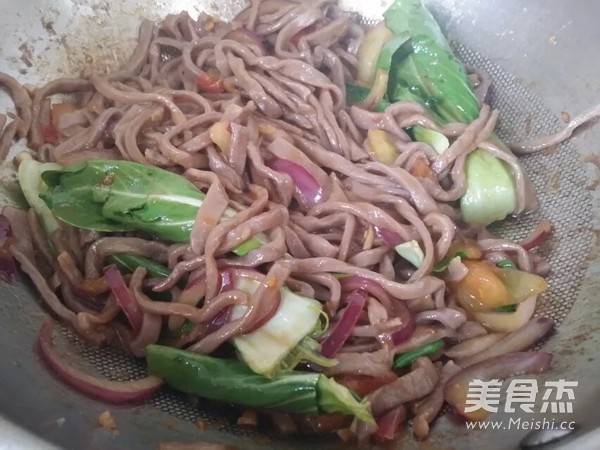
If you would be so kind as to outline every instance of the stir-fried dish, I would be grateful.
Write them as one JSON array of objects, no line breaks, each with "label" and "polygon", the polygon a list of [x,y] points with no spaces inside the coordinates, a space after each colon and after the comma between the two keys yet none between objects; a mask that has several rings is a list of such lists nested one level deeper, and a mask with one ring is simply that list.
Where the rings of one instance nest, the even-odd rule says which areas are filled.
[{"label": "stir-fried dish", "polygon": [[[368,29],[332,1],[255,0],[229,24],[203,14],[196,21],[185,13],[166,17],[159,25],[144,20],[132,58],[116,72],[58,79],[30,92],[7,74],[0,74],[0,83],[11,94],[18,114],[0,117],[0,153],[4,159],[13,140],[25,137],[30,151],[15,156],[19,184],[30,209],[5,206],[0,217],[0,272],[5,281],[14,281],[17,263],[33,282],[51,315],[39,334],[39,353],[53,371],[78,390],[114,404],[141,401],[156,393],[163,383],[188,394],[239,406],[242,423],[256,423],[257,411],[294,430],[337,434],[345,440],[392,440],[401,426],[411,420],[414,437],[423,439],[446,402],[468,420],[484,420],[486,411],[464,412],[469,381],[546,371],[553,356],[542,352],[524,352],[553,330],[553,321],[533,314],[547,287],[548,264],[533,251],[552,234],[545,220],[522,243],[500,238],[486,229],[489,224],[536,209],[536,195],[516,156],[563,141],[585,117],[555,136],[509,147],[494,133],[498,115],[485,101],[489,81],[484,73],[466,73],[431,15],[418,0],[396,0],[379,24]],[[52,343],[55,320],[66,325],[93,345],[115,345],[148,363],[148,377],[125,382],[97,378],[70,365]]]}]

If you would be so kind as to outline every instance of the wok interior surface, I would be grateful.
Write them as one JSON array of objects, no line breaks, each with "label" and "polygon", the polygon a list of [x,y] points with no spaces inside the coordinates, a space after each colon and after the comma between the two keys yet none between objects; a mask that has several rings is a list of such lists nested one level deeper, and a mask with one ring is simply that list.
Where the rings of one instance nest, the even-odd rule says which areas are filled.
[{"label": "wok interior surface", "polygon": [[[34,291],[23,276],[17,286],[3,286],[0,302],[0,339],[3,357],[0,366],[0,416],[51,442],[67,448],[155,448],[158,442],[203,440],[226,443],[241,448],[339,448],[342,444],[334,440],[309,437],[280,438],[263,429],[244,429],[235,426],[236,412],[222,406],[194,401],[166,389],[142,407],[115,407],[90,400],[66,387],[47,371],[34,354],[35,337],[45,314]],[[600,99],[600,86],[593,80],[600,63],[600,49],[594,47],[594,12],[600,13],[600,6],[592,1],[578,0],[568,12],[560,0],[528,2],[526,8],[517,0],[504,2],[501,6],[469,0],[433,1],[432,5],[437,18],[445,25],[463,62],[488,72],[492,79],[491,104],[500,111],[499,135],[507,141],[552,132],[561,127],[560,112],[566,109],[573,115]],[[570,439],[590,438],[595,417],[589,411],[599,397],[594,377],[598,369],[598,291],[600,268],[593,232],[597,215],[598,198],[590,188],[590,175],[597,177],[583,161],[593,161],[594,142],[600,137],[598,130],[588,130],[586,134],[558,148],[522,160],[538,191],[542,209],[532,214],[500,225],[494,231],[520,241],[542,217],[554,224],[554,238],[540,250],[551,264],[550,290],[538,305],[538,312],[563,324],[544,348],[555,353],[553,369],[540,380],[578,380],[573,417],[579,427]],[[134,41],[138,22],[143,17],[156,18],[185,9],[193,15],[202,10],[228,17],[241,6],[238,2],[175,1],[168,5],[149,0],[138,2],[121,0],[115,4],[95,0],[58,3],[49,8],[37,0],[9,3],[7,13],[0,19],[1,69],[33,85],[61,76],[77,74],[82,67],[102,71],[124,58]],[[515,448],[527,430],[471,432],[443,417],[439,418],[426,445],[435,448],[480,448],[484,440],[487,448]],[[118,380],[143,375],[144,364],[106,349],[96,349],[77,342],[76,347],[101,374]],[[11,202],[14,183],[8,162],[2,170],[1,204]],[[118,437],[97,426],[97,416],[108,408],[118,423]],[[366,5],[357,0],[342,3],[370,18],[379,16],[385,5]],[[417,446],[409,432],[396,445]],[[201,431],[193,423],[200,418],[209,425]],[[12,427],[0,419],[0,431]],[[9,99],[0,97],[2,111]]]}]

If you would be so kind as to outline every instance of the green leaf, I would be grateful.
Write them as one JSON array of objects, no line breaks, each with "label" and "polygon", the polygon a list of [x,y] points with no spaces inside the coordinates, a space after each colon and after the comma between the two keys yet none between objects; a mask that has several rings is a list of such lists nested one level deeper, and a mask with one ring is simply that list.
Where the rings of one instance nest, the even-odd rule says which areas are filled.
[{"label": "green leaf", "polygon": [[441,260],[436,264],[432,270],[432,272],[436,273],[440,273],[446,271],[450,263],[455,257],[460,256],[461,260],[465,260],[469,258],[468,257],[466,253],[462,252],[458,251],[460,252],[457,252],[452,255],[448,255]]},{"label": "green leaf", "polygon": [[430,356],[435,354],[443,348],[444,344],[444,340],[437,340],[420,348],[413,351],[401,354],[396,355],[392,366],[394,370],[398,370],[402,368],[410,366],[414,361],[420,357],[425,356]]},{"label": "green leaf", "polygon": [[195,186],[181,176],[159,168],[127,161],[99,160],[90,160],[61,170],[45,172],[42,176],[49,188],[42,196],[49,207],[61,220],[77,227],[105,231],[144,231],[162,239],[178,242],[188,241],[198,208],[202,203],[204,196]]},{"label": "green leaf", "polygon": [[[45,171],[41,176],[49,189],[40,195],[49,209],[61,220],[75,227],[105,232],[144,231],[158,238],[176,242],[188,242],[198,210],[204,198],[204,194],[182,176],[156,167],[128,161],[106,160],[92,160],[63,168]],[[258,235],[234,249],[234,253],[242,256],[266,242],[266,237]],[[236,213],[229,208],[224,217],[231,216]]]},{"label": "green leaf", "polygon": [[516,311],[518,306],[517,304],[509,304],[511,305],[506,305],[501,307],[495,308],[495,311],[500,312],[507,312],[507,313]]},{"label": "green leaf", "polygon": [[261,241],[257,238],[254,238],[243,243],[233,250],[233,254],[234,253],[239,256],[243,256],[250,252],[250,251],[261,247],[262,245]]},{"label": "green leaf", "polygon": [[410,40],[410,36],[406,33],[399,34],[393,37],[393,38],[386,42],[380,52],[376,65],[376,69],[375,73],[377,73],[377,70],[383,70],[389,73],[390,71],[394,55],[403,45],[407,44]]},{"label": "green leaf", "polygon": [[[435,20],[419,0],[396,0],[384,14],[386,26],[397,35],[410,35],[410,45],[402,46],[394,55],[391,67],[388,85],[388,99],[392,102],[404,100],[417,102],[424,106],[437,122],[443,125],[452,122],[472,123],[479,115],[480,108],[465,69],[455,56]],[[476,150],[467,156],[466,192],[461,201],[461,210],[464,221],[471,224],[485,225],[504,218],[516,209],[516,196],[513,174],[509,167],[502,161],[481,150]]]},{"label": "green leaf", "polygon": [[507,258],[504,258],[496,264],[498,266],[496,267],[502,268],[515,269],[517,268],[513,261]]},{"label": "green leaf", "polygon": [[395,247],[395,251],[403,258],[409,262],[415,267],[418,268],[421,266],[424,259],[424,254],[419,244],[416,240],[413,240],[399,244]]},{"label": "green leaf", "polygon": [[516,194],[516,189],[511,171],[505,163],[483,150],[478,149],[469,154],[466,161],[466,179],[467,189],[460,202],[462,217],[466,223],[486,226],[493,222],[503,219],[515,210],[517,201]]},{"label": "green leaf", "polygon": [[375,425],[375,421],[370,411],[365,403],[361,403],[359,398],[354,392],[330,378],[321,375],[317,384],[318,400],[320,409],[325,413],[340,413],[357,417],[358,419],[371,425]]},{"label": "green leaf", "polygon": [[311,333],[310,336],[315,339],[320,338],[328,330],[330,322],[328,314],[322,309],[319,319],[316,323],[315,327]]},{"label": "green leaf", "polygon": [[[366,99],[371,89],[364,87],[349,83],[346,86],[346,93],[347,103],[350,105],[358,104],[359,103]],[[390,107],[390,102],[384,98],[380,102],[375,108],[375,112],[383,112],[389,105]]]},{"label": "green leaf", "polygon": [[52,212],[40,197],[40,194],[44,193],[47,189],[46,184],[42,181],[41,177],[43,173],[50,171],[60,170],[61,166],[53,163],[40,163],[32,159],[25,159],[19,165],[17,175],[22,192],[30,207],[34,209],[47,236],[49,236],[60,227],[58,222]]},{"label": "green leaf", "polygon": [[[269,377],[275,375],[280,368],[281,362],[294,350],[306,350],[297,346],[312,332],[319,321],[322,311],[322,304],[316,300],[299,295],[284,287],[281,291],[281,302],[275,314],[264,324],[254,332],[233,338],[233,343],[239,353],[240,358],[255,372]],[[249,294],[255,293],[261,283],[244,277],[235,277],[233,287]],[[240,305],[235,305],[232,312],[232,319],[237,319],[245,313],[247,307]]]},{"label": "green leaf", "polygon": [[456,121],[470,123],[479,116],[479,105],[473,91],[465,69],[455,56],[435,20],[419,0],[396,0],[384,14],[386,26],[398,36],[410,35],[410,49],[406,51],[404,47],[394,55],[394,60],[390,74],[390,85],[392,89],[387,93],[391,101],[406,100],[415,100],[422,104],[444,124]]},{"label": "green leaf", "polygon": [[414,138],[416,141],[425,143],[431,146],[438,154],[442,155],[449,147],[450,143],[447,137],[441,133],[430,129],[419,126],[416,126],[411,129]]},{"label": "green leaf", "polygon": [[214,400],[252,408],[263,408],[298,414],[316,415],[337,412],[354,415],[360,419],[369,423],[375,422],[366,405],[362,403],[352,391],[321,374],[295,371],[273,378],[268,378],[255,373],[247,366],[237,361],[220,359],[183,350],[157,345],[151,345],[146,348],[146,356],[150,373],[161,378],[171,387],[186,393]]},{"label": "green leaf", "polygon": [[337,360],[325,357],[320,354],[320,344],[314,339],[307,336],[282,359],[274,373],[281,375],[293,370],[300,362],[304,361],[314,363],[322,367],[334,367],[338,362]]},{"label": "green leaf", "polygon": [[186,319],[183,324],[180,328],[175,330],[171,330],[167,327],[163,327],[163,330],[161,331],[161,335],[169,339],[175,339],[180,337],[192,331],[196,324],[190,320]]},{"label": "green leaf", "polygon": [[142,267],[146,268],[150,277],[157,278],[166,278],[170,275],[171,271],[169,268],[149,258],[128,253],[118,253],[109,256],[108,261],[117,265],[118,269],[123,273],[133,273],[138,267]]},{"label": "green leaf", "polygon": [[286,412],[302,414],[319,414],[320,410],[317,400],[316,386],[321,374],[296,372],[272,379],[256,374],[247,366],[237,361],[221,359],[164,346],[151,345],[146,348],[146,356],[150,373],[164,379],[167,384],[182,392],[210,399],[253,408],[267,408]]}]

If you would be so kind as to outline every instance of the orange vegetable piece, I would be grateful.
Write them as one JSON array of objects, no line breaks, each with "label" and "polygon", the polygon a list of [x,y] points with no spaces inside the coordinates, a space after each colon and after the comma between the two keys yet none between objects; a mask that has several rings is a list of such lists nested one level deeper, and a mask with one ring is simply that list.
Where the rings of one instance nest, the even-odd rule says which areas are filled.
[{"label": "orange vegetable piece", "polygon": [[486,311],[515,303],[513,296],[496,273],[495,268],[492,264],[486,261],[476,261],[468,260],[463,262],[468,270],[468,274],[458,283],[453,286],[453,290],[459,303],[469,312]]},{"label": "orange vegetable piece", "polygon": [[459,252],[465,253],[469,260],[477,260],[481,259],[483,255],[481,250],[474,241],[470,241],[460,242],[454,241],[450,246],[447,255],[454,255]]},{"label": "orange vegetable piece", "polygon": [[423,178],[427,178],[435,181],[436,177],[431,169],[428,161],[424,158],[421,157],[416,159],[413,166],[410,171],[411,174],[417,177]]},{"label": "orange vegetable piece", "polygon": [[224,82],[219,73],[215,70],[208,70],[210,71],[203,72],[197,77],[196,82],[198,86],[203,92],[212,93],[224,93]]}]

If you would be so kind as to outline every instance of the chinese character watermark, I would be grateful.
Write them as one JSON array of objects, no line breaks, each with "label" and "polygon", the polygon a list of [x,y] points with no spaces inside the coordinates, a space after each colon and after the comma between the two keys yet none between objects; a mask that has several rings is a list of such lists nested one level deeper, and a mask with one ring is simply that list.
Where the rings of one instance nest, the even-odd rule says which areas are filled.
[{"label": "chinese character watermark", "polygon": [[[541,408],[541,412],[546,412],[549,406],[552,413],[572,413],[572,402],[574,399],[574,388],[578,386],[578,382],[574,381],[567,381],[563,379],[556,381],[547,381],[545,385],[547,389],[544,393],[543,398],[544,401]],[[555,390],[554,401],[548,401],[551,399],[554,388]],[[567,396],[568,401],[562,401],[564,396]]]},{"label": "chinese character watermark", "polygon": [[491,381],[473,380],[469,382],[469,389],[464,409],[465,413],[473,412],[482,409],[491,412],[497,412],[501,394],[502,382],[496,379]]},{"label": "chinese character watermark", "polygon": [[[535,402],[540,391],[542,392],[542,404],[540,410],[543,413],[547,412],[565,414],[573,412],[574,390],[578,385],[578,381],[569,381],[562,379],[555,381],[545,381],[543,390],[539,389],[537,379],[515,379],[510,381],[506,389],[506,400],[504,406],[504,412],[509,413],[520,411],[527,413],[534,413]],[[487,381],[475,379],[469,382],[469,387],[465,404],[464,412],[469,413],[483,409],[492,413],[497,412],[499,408],[503,384],[499,379]]]}]

